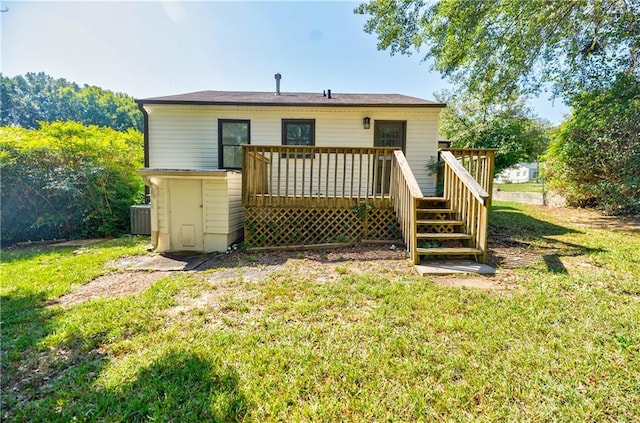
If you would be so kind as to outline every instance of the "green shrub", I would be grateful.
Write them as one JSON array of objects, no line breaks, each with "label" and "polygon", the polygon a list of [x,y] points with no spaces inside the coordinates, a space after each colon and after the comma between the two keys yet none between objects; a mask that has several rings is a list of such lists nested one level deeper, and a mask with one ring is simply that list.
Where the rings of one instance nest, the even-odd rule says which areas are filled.
[{"label": "green shrub", "polygon": [[636,76],[628,74],[620,74],[609,88],[585,92],[574,98],[570,104],[573,110],[570,118],[560,126],[554,135],[554,140],[547,153],[547,177],[550,187],[565,195],[569,203],[573,205],[598,207],[611,213],[640,213],[640,79]]},{"label": "green shrub", "polygon": [[0,127],[0,164],[2,168],[1,210],[2,214],[2,245],[31,240],[117,235],[127,231],[129,224],[129,209],[131,205],[142,201],[144,194],[142,179],[135,172],[143,166],[143,145],[141,133],[132,129],[122,133],[107,127],[86,126],[79,123],[67,122],[41,123],[40,129],[28,129],[17,127]]}]

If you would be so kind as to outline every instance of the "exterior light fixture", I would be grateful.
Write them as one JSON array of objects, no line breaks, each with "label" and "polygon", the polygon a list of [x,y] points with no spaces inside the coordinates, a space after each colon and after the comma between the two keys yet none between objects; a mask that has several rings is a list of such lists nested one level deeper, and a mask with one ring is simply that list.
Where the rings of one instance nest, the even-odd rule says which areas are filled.
[{"label": "exterior light fixture", "polygon": [[366,129],[370,129],[370,123],[371,119],[368,117],[364,117],[363,120],[363,128]]}]

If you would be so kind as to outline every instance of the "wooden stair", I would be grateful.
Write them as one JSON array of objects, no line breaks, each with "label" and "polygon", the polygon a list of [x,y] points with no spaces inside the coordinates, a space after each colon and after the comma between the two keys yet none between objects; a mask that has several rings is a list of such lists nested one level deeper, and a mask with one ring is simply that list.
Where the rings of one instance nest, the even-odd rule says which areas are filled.
[{"label": "wooden stair", "polygon": [[417,209],[416,232],[418,243],[417,253],[422,260],[434,258],[442,259],[444,257],[466,259],[471,257],[477,260],[483,254],[482,250],[475,248],[470,245],[473,235],[464,232],[464,222],[456,218],[456,211],[450,208],[446,198],[438,197],[423,197],[419,201]]}]

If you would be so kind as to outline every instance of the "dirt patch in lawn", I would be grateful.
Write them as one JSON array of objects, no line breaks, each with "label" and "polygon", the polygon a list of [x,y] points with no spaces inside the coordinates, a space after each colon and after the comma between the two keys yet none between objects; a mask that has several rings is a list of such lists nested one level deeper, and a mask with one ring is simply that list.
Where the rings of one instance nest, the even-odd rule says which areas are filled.
[{"label": "dirt patch in lawn", "polygon": [[472,288],[484,290],[502,291],[510,289],[512,285],[508,283],[506,279],[499,276],[493,276],[471,275],[464,275],[430,276],[436,285],[447,287],[460,288]]},{"label": "dirt patch in lawn", "polygon": [[123,272],[104,275],[96,278],[57,299],[54,303],[64,306],[69,306],[100,298],[116,298],[139,293],[157,281],[157,280],[170,274],[169,272]]},{"label": "dirt patch in lawn", "polygon": [[606,215],[595,210],[585,209],[563,208],[544,207],[544,212],[554,216],[559,220],[580,228],[610,229],[613,230],[640,231],[640,217],[636,216],[614,216]]},{"label": "dirt patch in lawn", "polygon": [[[208,294],[217,298],[228,294],[234,283],[255,282],[275,274],[293,277],[299,276],[310,277],[317,282],[330,282],[346,276],[366,273],[390,278],[415,275],[414,267],[407,261],[403,247],[386,246],[358,246],[328,250],[254,252],[237,250],[227,254],[216,253],[208,255],[153,254],[135,257],[125,257],[107,266],[120,271],[99,277],[59,298],[56,303],[67,306],[98,298],[110,298],[139,293],[160,279],[177,271],[207,271],[206,278],[211,285],[227,284]],[[461,287],[500,291],[513,287],[516,280],[514,270],[545,261],[551,271],[568,272],[580,270],[599,271],[597,267],[583,260],[583,251],[578,248],[542,240],[533,242],[517,241],[508,229],[490,227],[488,262],[498,269],[498,274],[492,277],[473,275],[431,276],[435,283],[442,286]],[[590,210],[542,207],[545,214],[553,216],[557,221],[566,222],[569,227],[640,231],[640,223],[637,219],[608,216]],[[197,303],[215,302],[215,298],[205,296],[193,300]]]}]

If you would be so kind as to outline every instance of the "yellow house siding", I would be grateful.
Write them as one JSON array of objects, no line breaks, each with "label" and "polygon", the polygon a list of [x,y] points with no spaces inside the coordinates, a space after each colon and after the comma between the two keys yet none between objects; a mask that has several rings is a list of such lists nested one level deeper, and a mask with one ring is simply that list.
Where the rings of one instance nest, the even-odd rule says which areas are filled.
[{"label": "yellow house siding", "polygon": [[155,169],[144,169],[139,172],[144,177],[146,185],[150,186],[152,210],[152,242],[157,252],[177,250],[212,251],[225,251],[230,243],[238,239],[242,231],[243,216],[241,204],[241,174],[236,171],[215,171],[205,170],[199,171]]},{"label": "yellow house siding", "polygon": [[406,147],[406,156],[409,164],[424,195],[435,195],[436,176],[430,174],[426,167],[432,159],[436,159],[438,147],[437,143],[439,114],[436,110],[432,110],[428,113],[425,113],[418,119],[411,120],[407,122],[406,135],[407,140]]},{"label": "yellow house siding", "polygon": [[228,221],[229,213],[226,178],[221,178],[212,180],[205,180],[203,185],[204,219],[205,223],[204,228],[204,233],[228,233],[229,222]]},{"label": "yellow house siding", "polygon": [[234,233],[232,232],[240,230],[243,228],[244,220],[244,210],[242,206],[242,178],[240,174],[230,173],[227,180],[228,198],[229,220],[229,232]]},{"label": "yellow house siding", "polygon": [[168,224],[168,212],[169,214],[167,199],[167,190],[168,188],[166,180],[162,180],[158,182],[156,187],[157,191],[157,202],[156,200],[158,214],[157,223],[159,232],[168,232],[169,225]]}]

